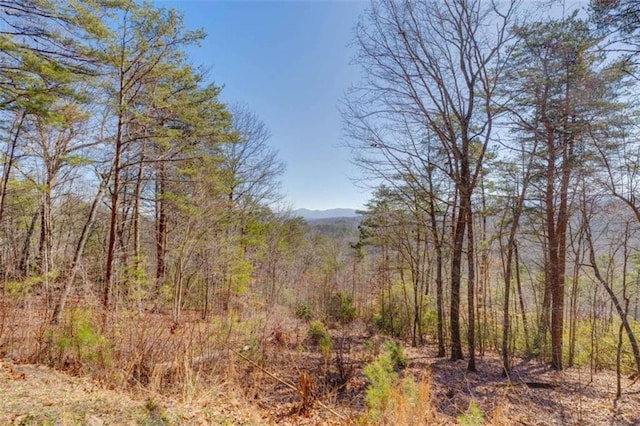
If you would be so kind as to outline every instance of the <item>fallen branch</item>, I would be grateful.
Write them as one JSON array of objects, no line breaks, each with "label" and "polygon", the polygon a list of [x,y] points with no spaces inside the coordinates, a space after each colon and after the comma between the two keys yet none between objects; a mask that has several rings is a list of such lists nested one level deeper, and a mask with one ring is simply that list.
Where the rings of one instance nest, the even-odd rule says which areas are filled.
[{"label": "fallen branch", "polygon": [[554,389],[558,387],[558,385],[553,383],[541,382],[521,382],[509,381],[501,386],[507,387],[518,386],[518,385],[525,386],[531,389]]},{"label": "fallen branch", "polygon": [[[231,348],[225,344],[220,343],[230,351],[250,364],[263,372],[275,380],[291,389],[297,393],[303,400],[309,396],[307,394],[306,397],[302,390],[298,389],[295,385],[279,377],[243,354]],[[317,404],[321,407],[341,420],[347,421],[347,418],[343,416],[319,400],[316,399]]]}]

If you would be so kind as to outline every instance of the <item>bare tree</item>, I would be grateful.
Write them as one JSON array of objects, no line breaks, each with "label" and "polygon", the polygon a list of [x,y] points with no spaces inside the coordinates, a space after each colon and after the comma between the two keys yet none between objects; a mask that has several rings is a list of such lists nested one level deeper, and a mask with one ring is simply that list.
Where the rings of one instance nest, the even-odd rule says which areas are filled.
[{"label": "bare tree", "polygon": [[264,122],[254,113],[245,106],[237,104],[229,108],[232,118],[232,128],[235,133],[235,140],[222,144],[222,169],[227,175],[228,183],[227,187],[229,202],[241,208],[250,209],[252,204],[256,205],[278,201],[281,197],[279,179],[285,169],[285,163],[278,158],[278,153],[273,147],[269,146],[270,133]]},{"label": "bare tree", "polygon": [[[508,57],[509,27],[512,23],[516,1],[507,2],[502,10],[496,3],[477,0],[435,1],[399,1],[385,0],[372,5],[365,21],[358,26],[356,40],[359,51],[356,61],[363,66],[366,78],[362,86],[353,90],[347,110],[347,119],[351,137],[360,142],[361,147],[391,147],[400,157],[424,155],[425,150],[432,152],[433,163],[453,182],[456,195],[450,202],[454,203],[455,222],[453,226],[450,321],[451,329],[451,359],[463,359],[460,329],[460,292],[463,268],[463,257],[466,237],[468,280],[468,337],[470,356],[468,368],[475,371],[475,353],[474,264],[472,196],[481,171],[486,150],[491,140],[496,110],[493,106],[493,98]],[[432,133],[434,138],[426,138],[428,146],[420,152],[406,152],[398,137],[398,128],[409,129],[416,138]]]}]

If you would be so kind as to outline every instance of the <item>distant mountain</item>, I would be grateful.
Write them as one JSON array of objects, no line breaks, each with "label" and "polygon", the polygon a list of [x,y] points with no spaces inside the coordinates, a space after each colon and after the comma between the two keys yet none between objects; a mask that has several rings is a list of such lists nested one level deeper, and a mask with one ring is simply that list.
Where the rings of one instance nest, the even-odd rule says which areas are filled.
[{"label": "distant mountain", "polygon": [[359,234],[358,227],[362,218],[361,216],[353,216],[351,217],[340,217],[316,219],[308,219],[307,222],[311,229],[321,234],[336,238],[345,238],[355,243],[358,239]]},{"label": "distant mountain", "polygon": [[301,208],[302,209],[297,209],[292,212],[294,216],[302,217],[306,220],[328,219],[330,218],[353,217],[357,217],[356,209],[340,208],[325,210],[312,210]]}]

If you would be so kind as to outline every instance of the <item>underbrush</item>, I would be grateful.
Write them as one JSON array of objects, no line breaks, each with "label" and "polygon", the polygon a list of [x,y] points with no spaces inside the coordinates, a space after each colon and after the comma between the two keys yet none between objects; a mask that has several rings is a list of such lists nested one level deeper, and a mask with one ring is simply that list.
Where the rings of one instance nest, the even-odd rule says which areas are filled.
[{"label": "underbrush", "polygon": [[88,305],[68,308],[59,325],[50,324],[47,310],[34,309],[31,305],[13,306],[7,317],[12,318],[11,332],[0,336],[2,355],[20,362],[42,364],[76,375],[89,375],[110,388],[125,390],[145,389],[153,393],[175,396],[188,400],[212,384],[235,386],[227,381],[230,361],[234,356],[232,351],[240,351],[252,359],[261,362],[262,352],[260,348],[271,330],[265,327],[267,313],[256,309],[241,317],[239,312],[228,312],[203,321],[197,313],[185,313],[183,321],[178,324],[173,322],[170,314],[124,310],[106,317],[99,308]]},{"label": "underbrush", "polygon": [[[105,316],[98,303],[73,303],[66,310],[59,324],[50,324],[50,312],[41,301],[15,305],[4,311],[13,323],[10,332],[0,335],[0,346],[3,356],[21,363],[44,364],[73,375],[90,377],[106,388],[132,394],[137,399],[151,401],[149,411],[157,419],[165,419],[163,424],[183,424],[155,406],[167,398],[185,404],[217,407],[222,404],[234,412],[248,409],[254,424],[264,423],[258,417],[265,414],[265,407],[278,411],[282,417],[329,411],[326,407],[338,405],[347,398],[362,398],[362,389],[351,381],[360,371],[360,362],[351,354],[351,339],[346,332],[340,335],[320,322],[308,323],[282,307],[268,308],[246,297],[243,307],[220,312],[203,320],[199,312],[183,311],[181,323],[173,323],[171,312],[157,312],[142,309],[120,310]],[[198,414],[215,423],[222,417],[213,407],[210,416],[204,408]],[[345,315],[341,322],[346,322],[350,319]],[[259,403],[264,408],[258,409],[254,406]]]},{"label": "underbrush", "polygon": [[427,373],[420,376],[417,380],[412,375],[406,375],[401,378],[400,373],[407,365],[401,345],[388,341],[385,346],[386,350],[372,362],[365,366],[363,371],[369,382],[366,392],[365,400],[367,405],[367,413],[359,419],[359,424],[378,424],[389,425],[393,424],[412,425],[434,424],[437,418],[437,411],[432,400],[430,375]]},{"label": "underbrush", "polygon": [[[616,319],[610,322],[604,322],[593,323],[589,321],[579,321],[576,325],[576,335],[573,353],[572,366],[589,367],[595,371],[599,371],[604,369],[616,371],[617,351],[619,335],[620,320]],[[624,374],[636,373],[636,366],[632,351],[625,330],[622,334],[623,343],[621,349],[621,369]],[[640,339],[640,322],[629,320],[636,339]],[[569,334],[567,330],[565,334],[565,341],[564,350],[566,359],[570,359],[569,354],[570,348]]]},{"label": "underbrush", "polygon": [[[0,345],[4,355],[17,361],[49,365],[73,374],[91,376],[108,388],[134,393],[137,399],[151,401],[148,410],[155,418],[168,419],[168,424],[182,424],[156,406],[165,398],[202,406],[223,404],[233,411],[252,406],[254,416],[268,414],[272,420],[319,413],[338,422],[350,420],[365,424],[440,424],[453,421],[464,424],[478,424],[482,421],[496,422],[497,415],[479,411],[472,398],[465,397],[454,412],[442,410],[442,383],[435,382],[428,368],[417,367],[404,350],[413,356],[424,349],[404,348],[401,341],[391,342],[378,334],[370,334],[365,323],[352,319],[349,299],[335,297],[334,321],[306,321],[283,307],[270,308],[249,302],[242,309],[230,310],[202,319],[198,312],[183,311],[181,323],[174,323],[170,312],[165,313],[139,310],[121,310],[105,317],[99,307],[88,303],[69,306],[59,325],[49,325],[47,313],[33,308],[39,304],[15,306],[7,315],[13,322],[12,332],[0,336]],[[201,415],[215,423],[222,414],[202,408]],[[486,409],[486,401],[478,402]]]}]

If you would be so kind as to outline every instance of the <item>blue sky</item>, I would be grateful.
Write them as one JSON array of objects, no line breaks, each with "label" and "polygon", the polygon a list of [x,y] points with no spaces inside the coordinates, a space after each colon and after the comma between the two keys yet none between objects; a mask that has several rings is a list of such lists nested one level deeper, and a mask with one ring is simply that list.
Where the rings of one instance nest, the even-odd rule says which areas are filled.
[{"label": "blue sky", "polygon": [[340,207],[359,208],[368,200],[370,194],[350,181],[359,172],[349,161],[349,151],[340,147],[342,122],[337,107],[346,90],[358,81],[359,69],[349,64],[354,52],[349,46],[358,17],[369,4],[364,1],[201,1],[189,0],[155,1],[158,6],[170,7],[183,11],[188,29],[203,28],[208,35],[202,46],[191,53],[194,64],[201,64],[210,69],[210,75],[215,84],[224,85],[222,100],[231,103],[238,102],[248,105],[266,124],[272,133],[271,144],[287,164],[287,170],[281,179],[286,205],[293,208],[327,209]]}]

